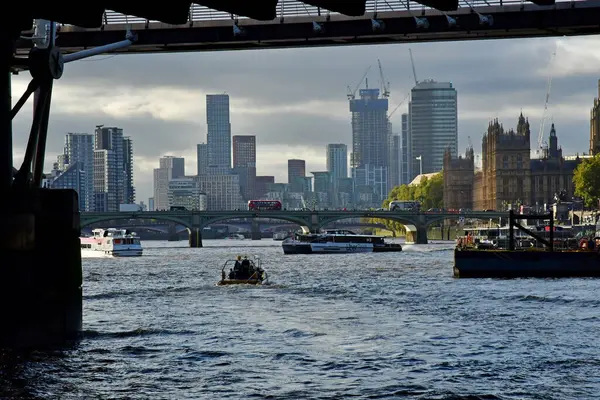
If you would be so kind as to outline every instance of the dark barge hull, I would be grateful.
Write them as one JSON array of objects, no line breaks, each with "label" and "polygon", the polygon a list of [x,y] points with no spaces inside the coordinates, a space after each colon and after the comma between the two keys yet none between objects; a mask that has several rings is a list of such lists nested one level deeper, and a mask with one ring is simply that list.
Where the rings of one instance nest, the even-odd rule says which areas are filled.
[{"label": "dark barge hull", "polygon": [[528,277],[547,278],[570,277],[600,277],[600,253],[596,251],[557,251],[553,252],[543,251],[480,250],[462,250],[456,249],[454,253],[454,277],[461,278],[511,278]]}]

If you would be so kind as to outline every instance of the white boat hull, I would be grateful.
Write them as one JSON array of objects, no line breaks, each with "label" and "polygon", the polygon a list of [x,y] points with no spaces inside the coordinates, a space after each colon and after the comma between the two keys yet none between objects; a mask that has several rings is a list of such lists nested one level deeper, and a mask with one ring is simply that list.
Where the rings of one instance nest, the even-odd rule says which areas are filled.
[{"label": "white boat hull", "polygon": [[82,258],[91,258],[114,257],[138,257],[143,255],[143,249],[128,249],[108,250],[104,250],[82,249],[81,254]]},{"label": "white boat hull", "polygon": [[282,245],[284,254],[334,254],[357,253],[366,253],[373,252],[373,243],[337,243],[333,242],[325,243],[310,243],[294,241],[289,240],[284,242]]}]

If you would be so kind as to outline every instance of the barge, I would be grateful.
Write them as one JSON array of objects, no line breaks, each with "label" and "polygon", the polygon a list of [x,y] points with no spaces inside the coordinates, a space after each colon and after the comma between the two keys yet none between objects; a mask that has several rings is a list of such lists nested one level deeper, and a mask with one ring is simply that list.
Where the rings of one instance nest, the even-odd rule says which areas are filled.
[{"label": "barge", "polygon": [[[509,226],[508,249],[488,248],[477,248],[470,246],[468,239],[459,239],[459,243],[454,252],[454,265],[453,269],[454,277],[461,278],[511,278],[526,277],[547,278],[570,277],[600,277],[600,254],[599,247],[600,237],[581,238],[578,249],[567,249],[555,250],[553,215],[517,215],[510,211],[509,216]],[[520,225],[517,221],[523,219],[549,220],[549,238],[543,237]],[[543,244],[543,248],[515,248],[515,228]]]}]

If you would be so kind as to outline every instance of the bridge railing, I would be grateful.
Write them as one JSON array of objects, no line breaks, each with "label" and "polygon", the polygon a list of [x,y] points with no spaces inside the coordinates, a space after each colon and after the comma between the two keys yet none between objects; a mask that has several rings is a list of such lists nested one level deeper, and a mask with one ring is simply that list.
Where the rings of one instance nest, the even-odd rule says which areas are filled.
[{"label": "bridge railing", "polygon": [[[295,0],[280,0],[277,11],[277,18],[296,17],[315,17],[320,15],[324,16],[328,14],[338,14],[327,10],[305,4]],[[415,1],[399,0],[368,0],[366,10],[367,15],[371,15],[377,12],[410,11],[417,13],[424,9],[426,10],[431,9]],[[190,21],[197,22],[208,21],[229,20],[233,17],[229,13],[208,8],[208,7],[193,4],[190,9]],[[477,9],[482,7],[497,6],[519,5],[528,3],[532,4],[528,1],[520,0],[459,0],[459,8],[473,8]],[[106,11],[104,18],[104,25],[117,24],[128,24],[154,22],[159,21],[148,21],[142,18],[129,16],[112,11]],[[586,1],[584,0],[556,0],[557,2],[578,1]],[[238,19],[248,19],[243,16]]]}]

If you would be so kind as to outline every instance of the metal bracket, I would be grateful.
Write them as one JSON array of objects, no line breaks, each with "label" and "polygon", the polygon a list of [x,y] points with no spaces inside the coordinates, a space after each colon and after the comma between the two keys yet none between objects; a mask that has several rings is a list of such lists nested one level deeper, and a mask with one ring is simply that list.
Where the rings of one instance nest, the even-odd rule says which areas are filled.
[{"label": "metal bracket", "polygon": [[128,29],[125,40],[118,42],[81,51],[63,56],[59,48],[55,47],[56,31],[57,27],[56,23],[44,20],[35,20],[35,35],[31,38],[35,45],[29,55],[30,72],[33,78],[30,82],[26,90],[9,113],[12,120],[26,102],[32,93],[36,93],[34,103],[34,116],[24,159],[20,168],[14,176],[13,186],[25,187],[32,184],[39,187],[42,182],[44,158],[45,151],[53,82],[62,76],[64,63],[70,62],[125,48],[137,41],[137,36]]}]

